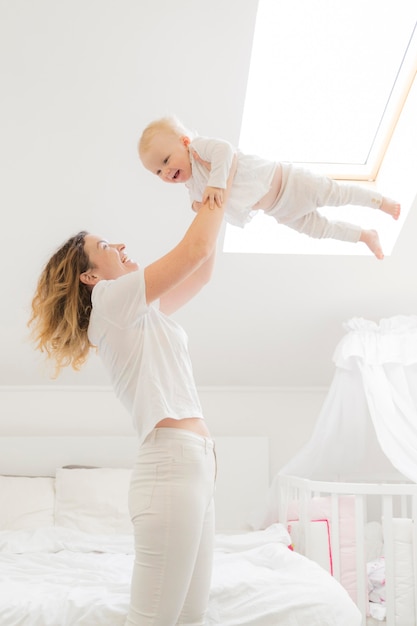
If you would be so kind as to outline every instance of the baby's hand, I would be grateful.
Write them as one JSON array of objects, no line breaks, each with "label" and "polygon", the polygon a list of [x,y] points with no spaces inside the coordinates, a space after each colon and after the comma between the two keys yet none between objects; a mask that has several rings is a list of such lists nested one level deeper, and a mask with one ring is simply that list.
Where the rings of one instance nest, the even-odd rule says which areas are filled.
[{"label": "baby's hand", "polygon": [[221,188],[207,186],[204,191],[202,201],[203,205],[208,199],[209,203],[209,207],[212,211],[216,206],[221,207],[223,203],[223,196],[224,190]]},{"label": "baby's hand", "polygon": [[[216,206],[221,207],[223,203],[223,199],[224,189],[215,187],[208,186],[205,190],[203,196],[202,201],[199,205],[197,211],[208,199],[209,203],[209,208],[213,210]],[[211,163],[202,159],[198,153],[194,150],[192,150],[193,157],[209,171],[211,170]],[[193,204],[193,210],[196,211],[196,209]]]}]

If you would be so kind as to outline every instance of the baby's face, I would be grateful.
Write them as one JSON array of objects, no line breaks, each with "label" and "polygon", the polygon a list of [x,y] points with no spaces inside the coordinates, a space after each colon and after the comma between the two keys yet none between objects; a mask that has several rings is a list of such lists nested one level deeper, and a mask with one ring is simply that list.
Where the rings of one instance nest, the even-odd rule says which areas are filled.
[{"label": "baby's face", "polygon": [[156,175],[162,180],[169,183],[185,183],[191,177],[192,171],[188,147],[190,141],[188,137],[161,131],[152,140],[148,150],[140,155],[144,167]]}]

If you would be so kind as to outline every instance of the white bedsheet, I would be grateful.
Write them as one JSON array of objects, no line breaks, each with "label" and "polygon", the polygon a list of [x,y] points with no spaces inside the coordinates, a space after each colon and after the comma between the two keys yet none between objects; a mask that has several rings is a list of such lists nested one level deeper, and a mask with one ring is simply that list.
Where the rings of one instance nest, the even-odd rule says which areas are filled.
[{"label": "white bedsheet", "polygon": [[[131,535],[93,536],[73,530],[54,527],[28,531],[0,532],[0,624],[10,626],[124,626],[129,599],[129,589],[133,558],[133,544]],[[316,564],[289,550],[287,546],[288,536],[282,526],[275,524],[266,530],[240,535],[217,535],[212,587],[207,622],[209,626],[360,626],[360,615],[343,588]]]}]

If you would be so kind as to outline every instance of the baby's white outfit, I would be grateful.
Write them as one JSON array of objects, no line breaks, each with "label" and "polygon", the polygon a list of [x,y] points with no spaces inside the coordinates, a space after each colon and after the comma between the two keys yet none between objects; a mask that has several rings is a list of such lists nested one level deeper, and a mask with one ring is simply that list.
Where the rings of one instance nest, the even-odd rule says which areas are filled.
[{"label": "baby's white outfit", "polygon": [[[357,205],[373,208],[380,208],[382,201],[382,195],[372,189],[350,184],[340,183],[327,177],[317,175],[305,169],[294,166],[289,163],[282,163],[282,182],[280,192],[274,205],[264,212],[273,217],[280,223],[315,238],[331,238],[355,243],[359,240],[362,228],[357,225],[339,221],[330,221],[318,212],[316,208],[327,206]],[[237,167],[225,213],[225,220],[236,226],[243,227],[251,220],[257,210],[253,208],[270,189],[277,163],[256,156],[243,153],[224,140],[196,136],[189,145],[192,170],[192,176],[186,184],[192,201],[201,201],[205,186],[225,188],[234,154],[237,154]],[[204,160],[211,163],[210,171],[193,157],[193,149]]]}]

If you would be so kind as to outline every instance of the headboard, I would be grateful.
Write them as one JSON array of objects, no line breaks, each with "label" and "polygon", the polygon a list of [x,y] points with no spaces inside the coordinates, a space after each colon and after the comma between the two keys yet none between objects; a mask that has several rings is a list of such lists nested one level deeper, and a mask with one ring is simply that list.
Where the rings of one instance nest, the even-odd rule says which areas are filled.
[{"label": "headboard", "polygon": [[[138,442],[135,436],[41,436],[17,437],[0,437],[0,474],[23,476],[54,476],[56,468],[68,465],[80,465],[106,467],[133,467]],[[269,484],[269,452],[268,439],[264,437],[215,437],[218,466],[216,493],[216,528],[218,532],[238,531],[248,528],[247,520],[250,514],[264,503]]]}]

